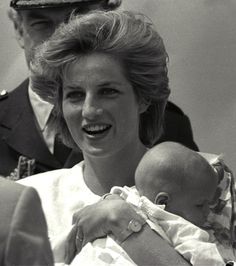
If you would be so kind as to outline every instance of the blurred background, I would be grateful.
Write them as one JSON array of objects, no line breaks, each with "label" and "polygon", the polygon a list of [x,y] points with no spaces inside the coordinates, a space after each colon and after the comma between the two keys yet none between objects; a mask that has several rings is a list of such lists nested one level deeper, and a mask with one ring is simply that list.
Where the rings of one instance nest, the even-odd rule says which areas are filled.
[{"label": "blurred background", "polygon": [[[236,0],[231,0],[123,0],[122,8],[142,12],[149,16],[155,24],[158,31],[163,38],[170,58],[169,69],[170,86],[172,91],[171,98],[189,117],[192,124],[195,140],[202,152],[217,153],[223,153],[230,167],[236,172],[236,56]],[[8,7],[10,0],[1,0],[0,9],[0,91],[4,89],[9,91],[15,88],[27,75],[23,52],[19,47],[14,36],[13,26],[7,16]]]}]

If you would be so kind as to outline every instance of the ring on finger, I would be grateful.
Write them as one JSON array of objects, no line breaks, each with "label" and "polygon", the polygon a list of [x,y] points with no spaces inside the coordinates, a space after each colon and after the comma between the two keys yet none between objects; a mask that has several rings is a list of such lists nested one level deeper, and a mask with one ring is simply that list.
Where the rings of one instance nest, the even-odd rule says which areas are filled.
[{"label": "ring on finger", "polygon": [[76,236],[76,240],[77,240],[81,242],[83,241],[83,238],[82,237]]},{"label": "ring on finger", "polygon": [[76,240],[80,241],[81,243],[83,240],[83,236],[82,236],[78,234],[76,236]]}]

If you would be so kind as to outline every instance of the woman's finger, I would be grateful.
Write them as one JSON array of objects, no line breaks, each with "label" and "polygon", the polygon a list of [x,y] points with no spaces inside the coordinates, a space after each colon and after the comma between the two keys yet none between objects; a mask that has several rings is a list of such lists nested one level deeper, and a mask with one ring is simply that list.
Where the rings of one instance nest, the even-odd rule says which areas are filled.
[{"label": "woman's finger", "polygon": [[77,227],[78,226],[74,225],[71,230],[67,238],[66,245],[65,250],[66,248],[65,255],[65,262],[66,264],[70,264],[74,258],[77,252],[76,243],[75,241],[77,232]]},{"label": "woman's finger", "polygon": [[77,231],[75,241],[77,253],[79,253],[84,245],[83,246],[84,237],[83,232],[79,226],[77,225],[76,224]]},{"label": "woman's finger", "polygon": [[72,220],[72,224],[77,224],[79,221],[80,216],[81,218],[81,214],[83,210],[83,209],[79,211],[78,211],[73,214]]}]

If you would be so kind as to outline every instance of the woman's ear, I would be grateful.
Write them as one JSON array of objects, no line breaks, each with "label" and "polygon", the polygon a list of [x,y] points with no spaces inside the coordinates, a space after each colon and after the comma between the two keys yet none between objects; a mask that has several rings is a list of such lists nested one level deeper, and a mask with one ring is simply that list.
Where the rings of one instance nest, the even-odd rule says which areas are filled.
[{"label": "woman's ear", "polygon": [[159,192],[156,196],[154,202],[155,204],[162,205],[166,205],[166,207],[168,203],[170,199],[170,198],[169,194],[165,192]]},{"label": "woman's ear", "polygon": [[139,114],[143,113],[147,110],[150,105],[150,103],[143,101],[142,99],[139,103]]}]

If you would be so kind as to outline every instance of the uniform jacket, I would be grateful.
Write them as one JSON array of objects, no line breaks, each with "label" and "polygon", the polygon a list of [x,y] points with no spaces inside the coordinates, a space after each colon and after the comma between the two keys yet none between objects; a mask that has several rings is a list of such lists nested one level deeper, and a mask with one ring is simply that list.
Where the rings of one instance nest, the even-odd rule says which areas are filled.
[{"label": "uniform jacket", "polygon": [[9,176],[17,166],[19,160],[19,156],[22,155],[29,159],[35,159],[35,169],[31,174],[39,173],[64,167],[71,167],[77,161],[82,159],[82,155],[79,154],[73,155],[75,162],[71,159],[70,160],[71,155],[69,155],[67,160],[62,164],[51,154],[47,147],[39,130],[38,130],[33,111],[28,96],[28,80],[26,80],[18,87],[13,91],[1,98],[0,99],[0,175]]},{"label": "uniform jacket", "polygon": [[29,266],[39,265],[44,266],[53,265],[53,257],[47,233],[47,227],[45,218],[42,210],[41,203],[37,192],[33,188],[24,186],[0,177],[0,255],[0,266],[6,266],[31,265]]},{"label": "uniform jacket", "polygon": [[[64,167],[70,167],[82,160],[82,155],[74,152],[70,153],[63,165],[50,153],[38,129],[33,112],[28,96],[28,80],[26,80],[18,87],[13,91],[6,95],[0,96],[0,175],[9,176],[17,167],[20,155],[23,155],[27,158],[36,160],[36,167],[34,171],[29,174],[33,174],[50,170],[57,169]],[[171,102],[168,102],[166,112],[165,118],[164,133],[159,142],[166,141],[174,141],[179,142],[197,151],[198,149],[194,141],[190,122],[188,117],[183,113],[181,109]]]},{"label": "uniform jacket", "polygon": [[164,130],[163,134],[160,139],[157,143],[159,143],[165,141],[171,141],[178,142],[193,150],[198,151],[199,151],[198,147],[194,141],[192,129],[190,121],[187,115],[185,115],[183,111],[176,105],[172,102],[168,101],[166,108],[164,122]]}]

